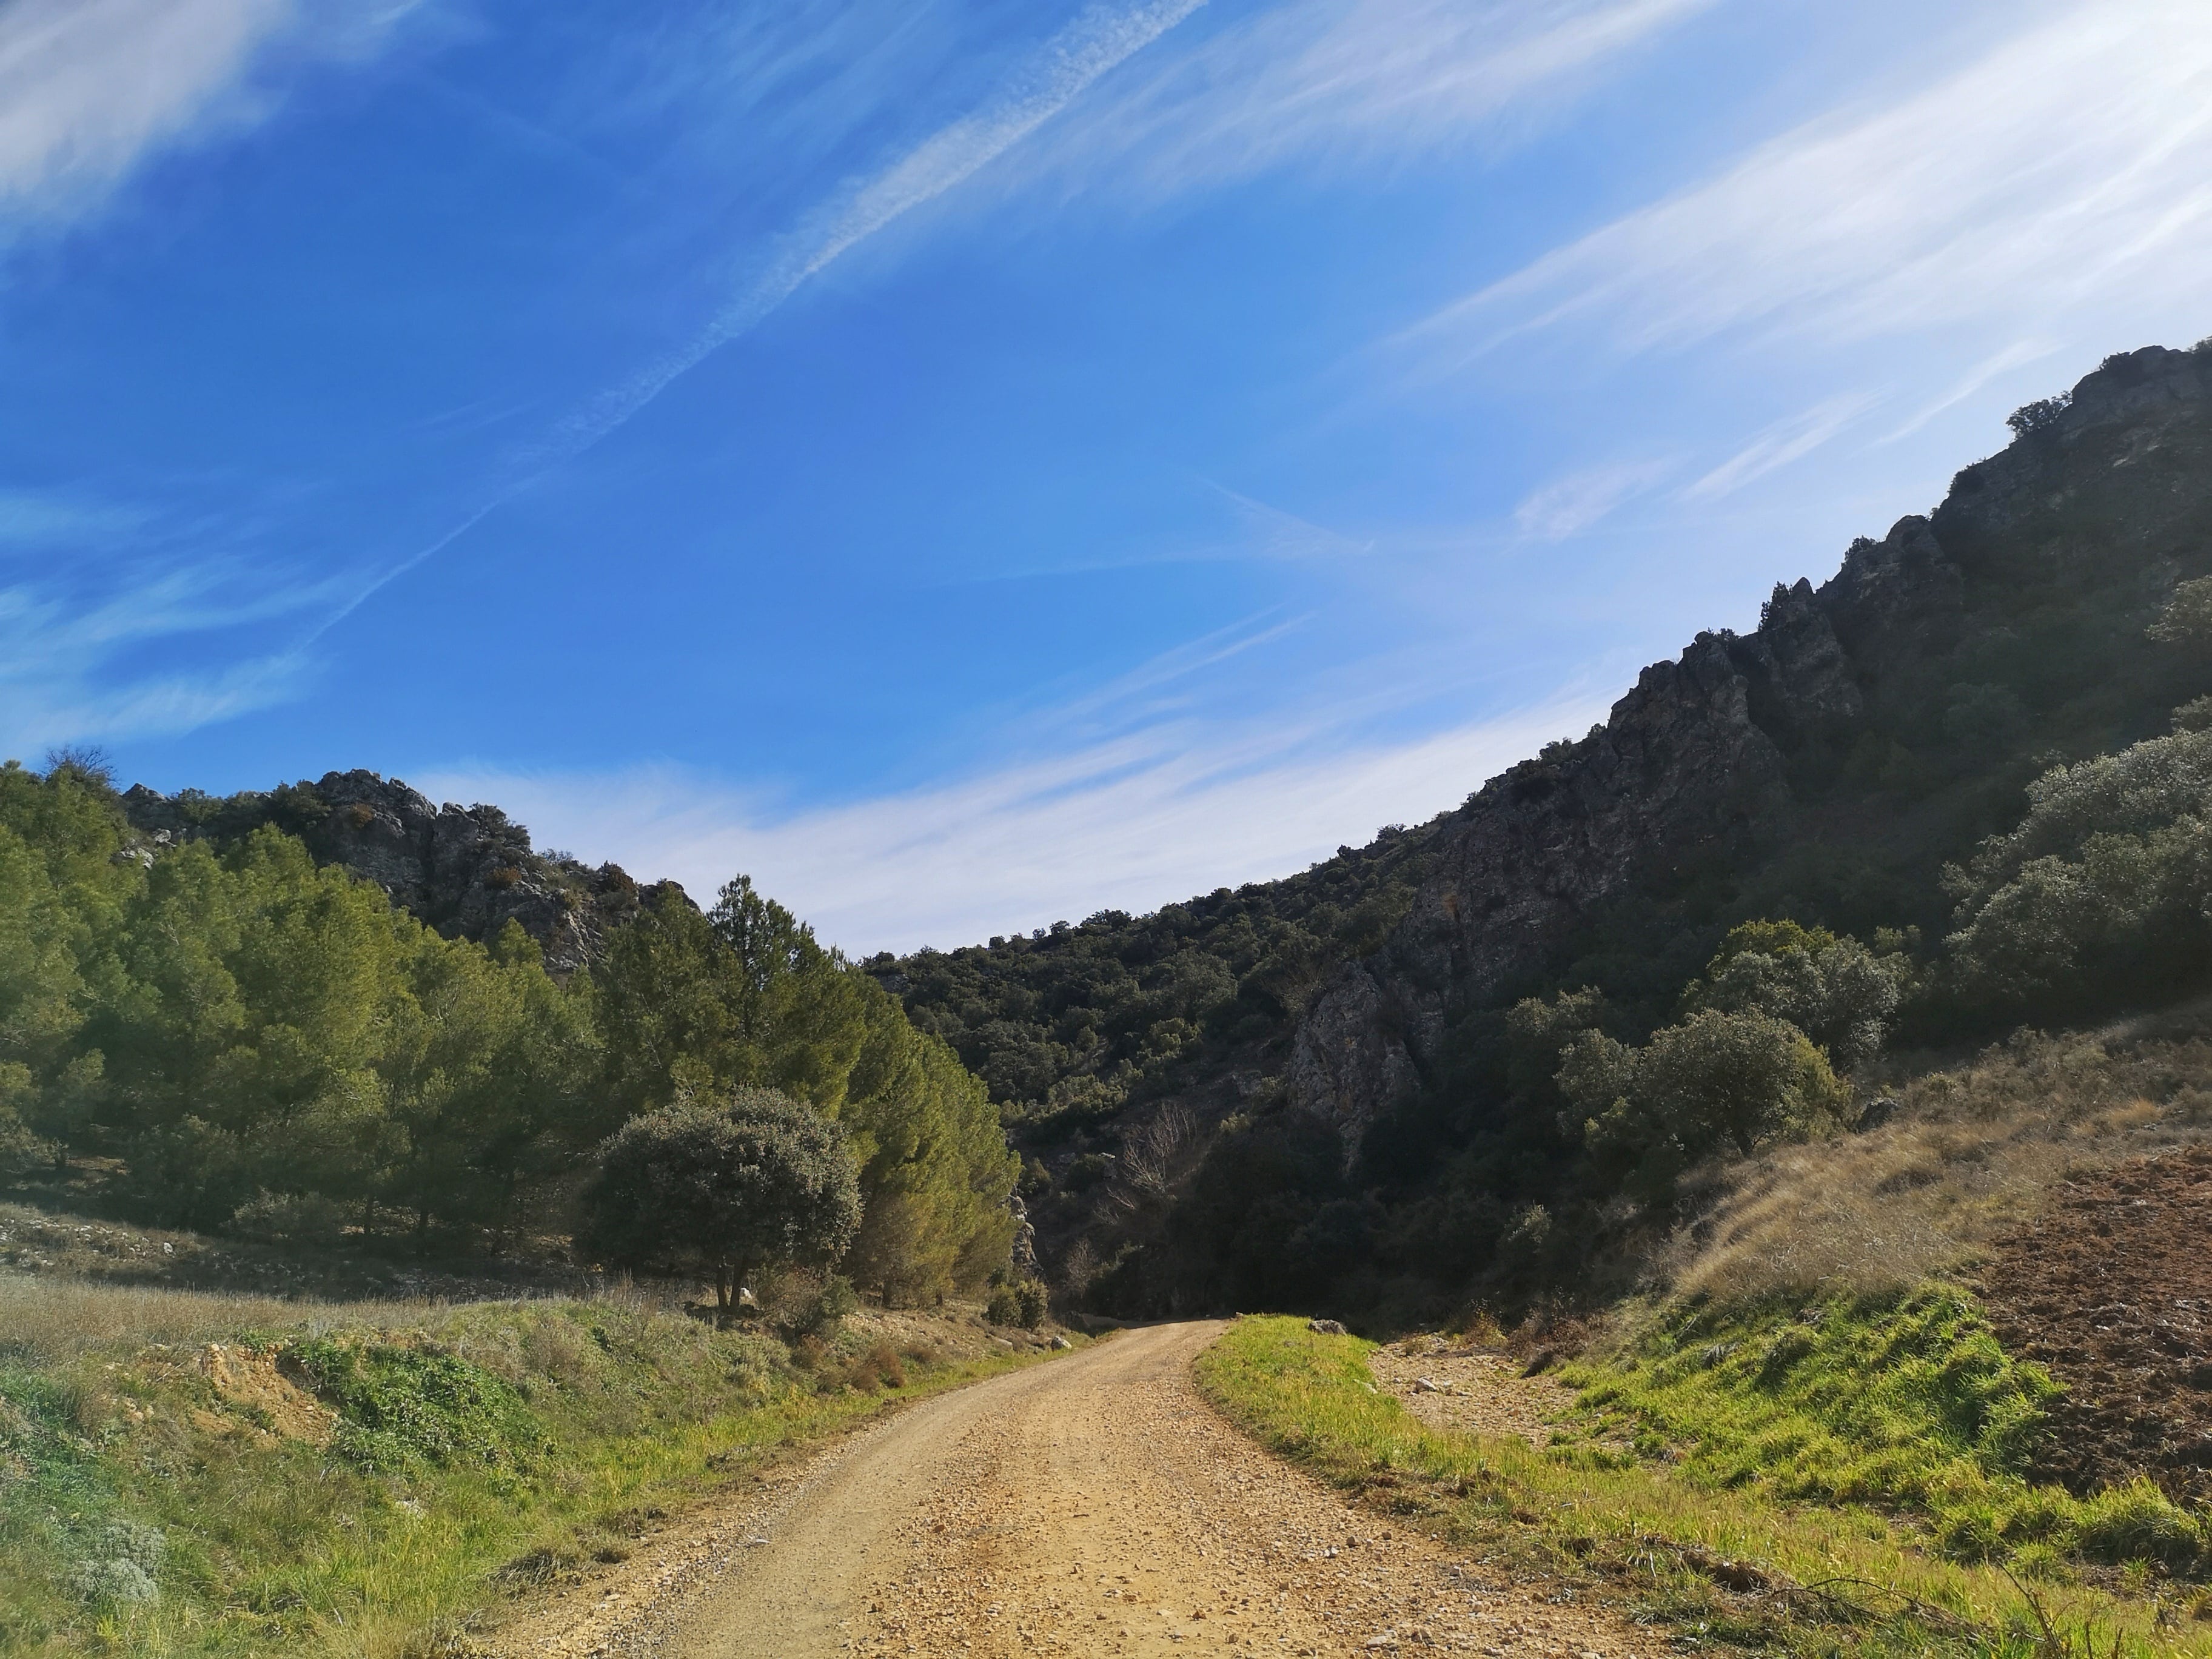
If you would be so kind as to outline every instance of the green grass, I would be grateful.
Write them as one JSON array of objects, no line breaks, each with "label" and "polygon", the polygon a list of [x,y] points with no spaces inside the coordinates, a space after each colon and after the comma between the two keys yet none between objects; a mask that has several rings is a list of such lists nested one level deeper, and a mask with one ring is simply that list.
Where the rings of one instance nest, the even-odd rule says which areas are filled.
[{"label": "green grass", "polygon": [[1569,1367],[1562,1375],[1595,1414],[1595,1432],[1632,1442],[1646,1455],[1672,1450],[1684,1477],[1709,1487],[1756,1492],[1775,1498],[1873,1505],[1926,1522],[1935,1550],[1953,1560],[2005,1562],[2040,1573],[2068,1556],[2109,1565],[2144,1558],[2185,1574],[2203,1560],[2207,1543],[2204,1526],[2145,1482],[2082,1499],[2025,1478],[2059,1389],[2041,1369],[2008,1356],[1967,1296],[1935,1285],[1913,1292],[1802,1304],[1794,1298],[1722,1310],[1679,1304],[1660,1310],[1640,1338],[1609,1357]]},{"label": "green grass", "polygon": [[[1674,1622],[1686,1639],[1723,1638],[1758,1650],[1829,1655],[2056,1655],[2039,1637],[2027,1592],[1996,1565],[1948,1559],[1915,1515],[1874,1503],[1788,1497],[1769,1476],[1729,1481],[1725,1449],[1706,1467],[1649,1462],[1608,1454],[1580,1438],[1553,1448],[1430,1428],[1372,1384],[1363,1340],[1312,1334],[1297,1319],[1249,1318],[1236,1322],[1198,1362],[1200,1384],[1226,1413],[1261,1440],[1380,1508],[1420,1521],[1474,1553],[1607,1587],[1646,1615]],[[2136,1570],[2145,1595],[2116,1595],[2081,1582],[2054,1558],[2032,1592],[2062,1631],[2097,1630],[2100,1655],[2118,1638],[2124,1653],[2212,1656],[2212,1627]],[[1745,1419],[1736,1453],[1759,1443],[1781,1463],[1790,1457],[1780,1439],[1758,1440],[1780,1421]],[[1955,1419],[1953,1445],[1978,1448],[1982,1432]],[[1994,1401],[2033,1385],[2025,1373],[1994,1388]],[[1977,1450],[1931,1454],[1938,1463],[1973,1465]]]},{"label": "green grass", "polygon": [[[328,1309],[299,1326],[234,1333],[331,1409],[320,1443],[270,1431],[285,1425],[256,1401],[221,1395],[198,1364],[210,1331],[203,1318],[190,1346],[96,1345],[46,1352],[0,1338],[0,1654],[51,1659],[106,1654],[178,1659],[285,1653],[401,1656],[422,1653],[510,1589],[621,1545],[643,1515],[713,1491],[787,1446],[835,1431],[882,1408],[885,1394],[844,1386],[849,1358],[833,1347],[808,1371],[774,1339],[709,1328],[646,1306],[610,1300],[418,1309],[411,1322],[354,1327]],[[963,1362],[914,1358],[896,1397],[915,1397],[1024,1363],[1004,1355]]]}]

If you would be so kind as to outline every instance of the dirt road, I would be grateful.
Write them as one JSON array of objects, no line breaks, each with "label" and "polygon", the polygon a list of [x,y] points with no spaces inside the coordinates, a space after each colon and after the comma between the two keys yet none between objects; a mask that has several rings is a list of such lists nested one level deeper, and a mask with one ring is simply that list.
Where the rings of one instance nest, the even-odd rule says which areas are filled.
[{"label": "dirt road", "polygon": [[1529,1658],[1657,1653],[1660,1644],[1592,1607],[1555,1603],[1484,1579],[1425,1540],[1389,1528],[1255,1448],[1194,1393],[1189,1363],[1220,1327],[1191,1322],[1125,1333],[1083,1353],[950,1394],[903,1413],[818,1467],[755,1522],[761,1540],[733,1559],[669,1644],[687,1659],[803,1659],[831,1655],[1350,1654],[1429,1646]]}]

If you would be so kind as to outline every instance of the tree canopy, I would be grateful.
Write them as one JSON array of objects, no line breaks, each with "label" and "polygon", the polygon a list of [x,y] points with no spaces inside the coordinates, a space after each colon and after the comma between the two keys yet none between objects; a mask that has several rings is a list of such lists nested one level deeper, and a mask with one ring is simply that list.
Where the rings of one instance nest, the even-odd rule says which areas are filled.
[{"label": "tree canopy", "polygon": [[719,1308],[729,1310],[734,1295],[761,1268],[795,1264],[827,1265],[842,1255],[860,1222],[860,1193],[845,1136],[836,1125],[773,1090],[739,1088],[726,1103],[686,1102],[629,1120],[604,1146],[586,1201],[580,1244],[609,1263],[637,1270],[697,1274],[714,1285]]},{"label": "tree canopy", "polygon": [[136,835],[98,769],[65,760],[39,774],[12,762],[0,770],[0,1157],[86,1172],[105,1200],[161,1224],[355,1235],[406,1233],[448,1243],[565,1225],[563,1206],[600,1146],[632,1119],[770,1090],[836,1131],[854,1163],[861,1206],[852,1267],[860,1282],[908,1299],[977,1283],[1006,1261],[1015,1224],[1006,1203],[1017,1170],[982,1085],[870,976],[819,945],[805,925],[737,877],[704,914],[666,885],[611,935],[592,968],[556,981],[519,924],[485,941],[447,937],[266,818],[222,839],[170,844]]}]

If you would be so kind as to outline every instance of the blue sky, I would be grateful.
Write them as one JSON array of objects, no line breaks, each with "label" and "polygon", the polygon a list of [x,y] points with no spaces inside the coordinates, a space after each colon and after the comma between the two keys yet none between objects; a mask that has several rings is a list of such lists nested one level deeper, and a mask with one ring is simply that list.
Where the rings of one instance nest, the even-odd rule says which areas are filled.
[{"label": "blue sky", "polygon": [[1952,471],[1998,446],[2003,414],[2122,349],[2212,332],[2212,14],[2160,0],[775,0],[556,6],[496,0],[5,0],[0,40],[0,748],[99,744],[129,781],[224,791],[367,765],[447,799],[502,803],[550,844],[707,890],[742,867],[854,951],[965,940],[1290,872],[1387,822],[1425,818],[1548,738],[1584,730],[1635,673],[1706,626],[1748,626],[1773,580],[1827,575],[1850,538],[1934,504]]}]

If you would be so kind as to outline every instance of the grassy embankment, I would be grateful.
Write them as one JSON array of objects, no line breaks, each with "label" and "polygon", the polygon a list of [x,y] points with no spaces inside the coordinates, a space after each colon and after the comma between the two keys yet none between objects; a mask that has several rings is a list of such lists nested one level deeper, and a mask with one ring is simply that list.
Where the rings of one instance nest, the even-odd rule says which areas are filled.
[{"label": "grassy embankment", "polygon": [[1898,1077],[1896,1121],[1872,1133],[1783,1147],[1702,1176],[1701,1217],[1665,1254],[1667,1296],[1620,1309],[1562,1375],[1583,1403],[1551,1446],[1433,1431],[1373,1388],[1360,1341],[1314,1335],[1294,1320],[1243,1321],[1200,1363],[1204,1386],[1261,1439],[1386,1506],[1424,1513],[1470,1545],[1607,1579],[1665,1616],[1753,1644],[1814,1652],[2064,1652],[2037,1626],[2034,1598],[2079,1648],[2085,1625],[2142,1653],[2212,1655],[2212,1522],[2136,1484],[2081,1498],[2028,1477],[2054,1381],[2004,1351],[1980,1316],[1965,1277],[2068,1180],[2203,1139],[2212,1127],[2212,1047],[2200,1006],[2093,1033],[2016,1038],[1956,1068]]},{"label": "grassy embankment", "polygon": [[977,1336],[964,1352],[857,1328],[824,1346],[709,1328],[633,1298],[465,1304],[319,1304],[0,1277],[0,1655],[30,1656],[413,1655],[449,1650],[448,1638],[508,1590],[591,1559],[617,1559],[644,1522],[739,1476],[782,1448],[836,1431],[880,1409],[887,1395],[914,1398],[1024,1362]]},{"label": "grassy embankment", "polygon": [[[1314,1334],[1293,1318],[1241,1320],[1200,1362],[1207,1394],[1261,1440],[1391,1512],[1422,1516],[1463,1546],[1510,1561],[1607,1583],[1651,1613],[1695,1632],[1767,1650],[1862,1654],[2048,1654],[2026,1585],[2066,1640],[2094,1626],[2100,1644],[2144,1653],[2212,1656],[2212,1631],[2141,1562],[2093,1587],[2077,1561],[2163,1556],[2178,1565],[2197,1559],[2203,1540],[2194,1520],[2142,1489],[2082,1501],[2023,1482],[2005,1468],[2046,1383],[2003,1356],[1959,1297],[1936,1294],[1886,1304],[1829,1304],[1818,1327],[1796,1323],[1795,1309],[1730,1322],[1663,1321],[1613,1360],[1583,1364],[1570,1375],[1592,1407],[1585,1435],[1571,1431],[1552,1447],[1431,1428],[1372,1385],[1362,1340]],[[1991,1559],[2008,1525],[2028,1548],[2006,1570]],[[1637,1437],[1632,1453],[1601,1443],[1625,1431]]]}]

